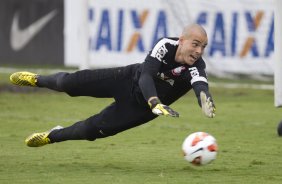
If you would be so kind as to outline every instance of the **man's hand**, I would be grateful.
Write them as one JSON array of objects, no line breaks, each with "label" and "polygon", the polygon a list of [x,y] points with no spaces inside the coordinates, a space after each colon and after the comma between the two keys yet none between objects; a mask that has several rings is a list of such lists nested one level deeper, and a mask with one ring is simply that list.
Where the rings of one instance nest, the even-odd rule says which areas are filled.
[{"label": "man's hand", "polygon": [[150,107],[151,108],[153,113],[157,115],[166,115],[166,116],[168,115],[174,117],[179,117],[179,113],[178,113],[172,109],[170,107],[163,104],[162,105],[158,98],[154,98],[150,100],[149,99],[148,103]]},{"label": "man's hand", "polygon": [[213,103],[210,99],[210,96],[208,99],[207,97],[205,93],[206,92],[201,91],[200,93],[201,105],[203,113],[208,117],[211,118],[215,117],[215,107]]}]

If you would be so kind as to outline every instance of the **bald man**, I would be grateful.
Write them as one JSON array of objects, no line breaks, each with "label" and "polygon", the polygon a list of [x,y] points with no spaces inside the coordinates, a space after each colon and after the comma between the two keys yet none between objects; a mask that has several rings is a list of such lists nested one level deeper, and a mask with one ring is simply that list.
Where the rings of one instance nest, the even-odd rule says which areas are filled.
[{"label": "bald man", "polygon": [[212,119],[215,115],[215,106],[208,88],[208,82],[205,70],[205,63],[202,57],[205,48],[208,43],[207,35],[204,29],[199,25],[193,24],[184,28],[182,33],[179,38],[163,38],[159,40],[145,58],[144,62],[121,67],[107,69],[83,70],[72,73],[61,72],[46,76],[27,72],[17,72],[11,75],[10,79],[12,83],[23,86],[42,87],[60,92],[64,92],[71,96],[85,96],[101,98],[114,98],[114,102],[106,107],[99,113],[65,128],[58,126],[48,131],[31,134],[25,141],[27,146],[34,147],[70,140],[93,140],[110,136],[151,121],[160,115],[175,117],[179,117],[178,113],[168,106],[193,89],[204,115]]}]

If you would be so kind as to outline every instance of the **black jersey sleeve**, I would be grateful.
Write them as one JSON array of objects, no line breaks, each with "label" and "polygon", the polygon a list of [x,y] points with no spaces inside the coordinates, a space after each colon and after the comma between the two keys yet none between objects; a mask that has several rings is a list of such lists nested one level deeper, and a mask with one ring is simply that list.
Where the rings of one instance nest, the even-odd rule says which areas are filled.
[{"label": "black jersey sleeve", "polygon": [[209,91],[208,83],[201,81],[197,81],[199,82],[195,82],[192,86],[198,101],[199,106],[201,106],[200,93],[202,91],[204,91],[206,93],[207,97],[211,99],[212,103],[213,101],[212,97]]},{"label": "black jersey sleeve", "polygon": [[189,68],[190,78],[190,82],[192,86],[196,96],[198,100],[198,103],[201,107],[200,92],[202,91],[206,93],[207,97],[211,97],[210,98],[213,103],[213,101],[212,97],[209,91],[209,87],[208,82],[207,75],[205,71],[205,68],[206,66],[204,61],[201,57],[200,59],[195,65],[195,66]]},{"label": "black jersey sleeve", "polygon": [[170,46],[169,47],[170,42],[176,42],[166,38],[163,38],[159,40],[148,54],[146,58],[144,63],[142,65],[142,69],[138,84],[146,101],[148,101],[150,97],[157,96],[157,91],[155,86],[154,79],[160,71],[164,61],[169,54]]},{"label": "black jersey sleeve", "polygon": [[139,86],[146,101],[148,101],[150,97],[157,96],[157,93],[154,81],[154,79],[152,78],[156,77],[160,67],[161,63],[157,61],[155,61],[145,60],[145,61],[142,66],[141,74],[138,82]]}]

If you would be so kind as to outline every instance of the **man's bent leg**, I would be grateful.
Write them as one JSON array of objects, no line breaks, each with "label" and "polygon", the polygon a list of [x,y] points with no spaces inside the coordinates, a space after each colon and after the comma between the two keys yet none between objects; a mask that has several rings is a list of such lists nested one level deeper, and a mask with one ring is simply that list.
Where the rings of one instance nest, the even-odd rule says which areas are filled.
[{"label": "man's bent leg", "polygon": [[29,72],[15,72],[17,73],[14,73],[10,76],[10,80],[13,84],[21,86],[43,87],[45,87],[54,90],[59,91],[61,92],[64,91],[61,84],[62,84],[63,78],[69,73],[61,72],[57,73],[52,75],[44,76]]},{"label": "man's bent leg", "polygon": [[[52,130],[47,133],[45,132],[32,134],[33,139],[40,143],[34,145],[41,146],[52,143],[65,141],[70,140],[88,140],[92,141],[98,138],[102,138],[114,135],[118,133],[137,126],[138,126],[149,121],[159,116],[154,115],[148,107],[148,109],[134,104],[134,106],[130,106],[118,108],[115,102],[109,106],[102,111],[100,113],[89,118],[84,121],[80,121],[68,127],[56,130]],[[33,144],[28,145],[29,146]]]},{"label": "man's bent leg", "polygon": [[11,82],[16,85],[27,86],[42,87],[61,92],[64,92],[71,96],[82,96],[101,97],[105,97],[109,98],[114,96],[115,90],[119,85],[120,81],[123,81],[124,77],[124,72],[119,72],[122,70],[118,68],[113,68],[111,69],[85,70],[78,71],[73,73],[61,72],[50,75],[44,75],[36,74],[29,72],[19,72],[13,73],[10,77]]},{"label": "man's bent leg", "polygon": [[[95,126],[94,122],[99,119],[99,115],[95,115],[90,118],[84,121],[81,121],[74,124],[70,126],[65,128],[58,126],[48,131],[38,133],[34,133],[27,137],[25,141],[26,145],[30,147],[38,147],[57,142],[60,142],[70,140],[86,140],[93,141],[97,138],[99,138],[108,137],[105,135],[103,135],[103,133],[99,128]],[[90,121],[92,120],[93,122]]]},{"label": "man's bent leg", "polygon": [[80,121],[70,126],[65,128],[52,131],[48,136],[49,140],[50,138],[50,143],[60,142],[70,140],[86,140],[93,141],[97,138],[102,138],[107,136],[103,134],[103,133],[100,128],[96,126],[95,122],[97,122],[101,121],[99,114],[91,117],[84,121]]},{"label": "man's bent leg", "polygon": [[89,118],[84,121],[80,121],[68,127],[60,129],[50,130],[47,135],[46,132],[31,134],[34,135],[38,135],[34,139],[40,142],[44,142],[44,144],[40,144],[40,146],[52,143],[65,141],[70,140],[86,140],[93,141],[98,138],[102,138],[115,135],[115,134],[140,125],[149,121],[157,117],[156,115],[152,114],[150,110],[145,109],[141,109],[132,107],[126,110],[125,112],[129,112],[126,116],[121,112],[117,109],[116,103],[113,103],[98,114],[93,116]]}]

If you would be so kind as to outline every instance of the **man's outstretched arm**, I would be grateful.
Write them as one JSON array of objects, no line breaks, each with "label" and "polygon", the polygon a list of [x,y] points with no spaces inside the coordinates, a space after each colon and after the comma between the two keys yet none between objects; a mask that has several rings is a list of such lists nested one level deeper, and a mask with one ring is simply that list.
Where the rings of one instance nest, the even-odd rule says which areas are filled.
[{"label": "man's outstretched arm", "polygon": [[209,93],[208,84],[205,82],[200,81],[195,83],[194,82],[193,87],[194,91],[198,99],[198,102],[201,108],[204,115],[210,118],[216,117],[215,116],[215,110],[216,110],[211,94]]}]

